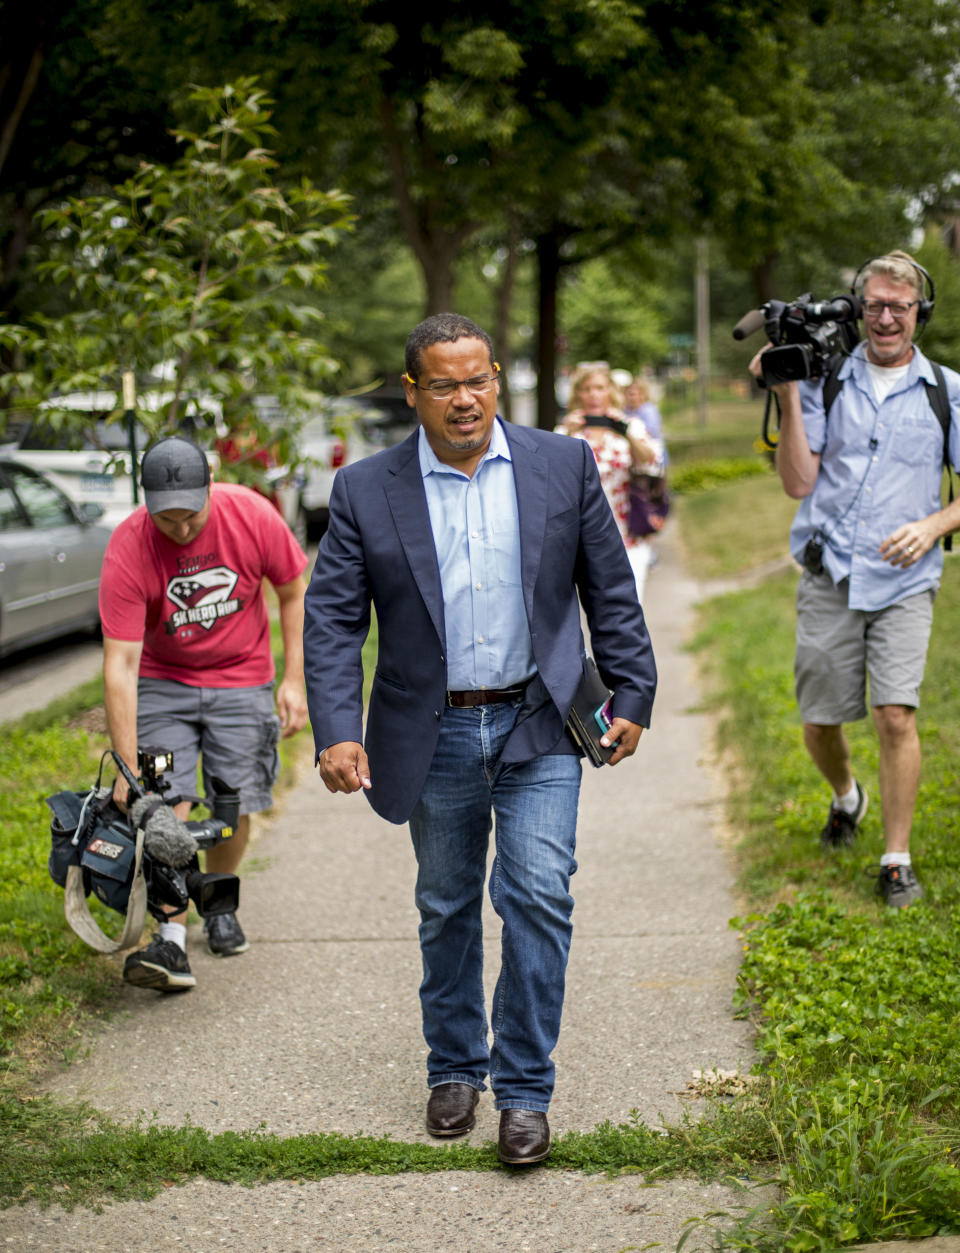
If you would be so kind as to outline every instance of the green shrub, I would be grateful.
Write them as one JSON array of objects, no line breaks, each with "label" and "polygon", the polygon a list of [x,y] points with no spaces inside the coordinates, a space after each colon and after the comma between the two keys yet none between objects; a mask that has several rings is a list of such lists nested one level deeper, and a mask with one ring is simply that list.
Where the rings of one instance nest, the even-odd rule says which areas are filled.
[{"label": "green shrub", "polygon": [[680,495],[690,495],[709,491],[723,484],[759,476],[767,476],[772,472],[769,460],[755,456],[741,456],[701,461],[692,460],[672,470],[669,475],[670,490]]}]

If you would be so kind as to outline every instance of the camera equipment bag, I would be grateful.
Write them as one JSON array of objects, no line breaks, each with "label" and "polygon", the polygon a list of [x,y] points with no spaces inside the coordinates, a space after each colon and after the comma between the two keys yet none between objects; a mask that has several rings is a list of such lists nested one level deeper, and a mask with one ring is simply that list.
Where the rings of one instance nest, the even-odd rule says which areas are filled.
[{"label": "camera equipment bag", "polygon": [[[943,464],[948,473],[950,503],[954,500],[953,468],[949,459],[949,439],[951,416],[949,399],[945,379],[940,364],[929,360],[937,383],[923,382],[930,405],[941,426],[943,434]],[[838,377],[844,357],[835,353],[829,360],[828,369],[823,378],[822,397],[825,420],[843,385],[843,380]],[[944,538],[944,551],[952,551],[952,533]]]},{"label": "camera equipment bag", "polygon": [[[140,940],[147,908],[147,890],[143,870],[144,833],[142,828],[133,833],[126,817],[113,805],[111,788],[100,788],[100,777],[88,792],[61,791],[45,799],[52,812],[50,853],[48,867],[52,880],[64,889],[64,912],[68,924],[85,943],[101,953],[111,953],[131,947]],[[92,915],[86,898],[91,891],[108,907],[126,915],[124,928],[117,940],[107,936]]]}]

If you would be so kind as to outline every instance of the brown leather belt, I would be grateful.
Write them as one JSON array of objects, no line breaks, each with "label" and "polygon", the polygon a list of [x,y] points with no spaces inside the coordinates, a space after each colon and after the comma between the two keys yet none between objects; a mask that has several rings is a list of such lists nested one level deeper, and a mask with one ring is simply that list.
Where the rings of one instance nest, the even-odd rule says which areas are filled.
[{"label": "brown leather belt", "polygon": [[526,681],[525,683],[502,689],[491,689],[483,688],[476,690],[446,691],[446,702],[448,706],[461,708],[466,707],[473,707],[493,703],[502,703],[519,699],[523,696],[527,685]]}]

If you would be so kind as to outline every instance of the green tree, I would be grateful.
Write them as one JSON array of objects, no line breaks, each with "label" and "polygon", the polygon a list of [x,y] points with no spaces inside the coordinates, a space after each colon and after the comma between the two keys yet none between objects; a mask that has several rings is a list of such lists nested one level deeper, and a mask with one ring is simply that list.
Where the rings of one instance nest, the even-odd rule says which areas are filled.
[{"label": "green tree", "polygon": [[715,201],[710,219],[733,264],[752,273],[757,304],[773,296],[784,298],[783,284],[790,284],[789,296],[823,282],[825,289],[836,285],[839,268],[854,269],[866,257],[905,245],[917,225],[953,197],[960,163],[960,133],[956,92],[956,51],[960,35],[960,6],[953,0],[919,0],[908,6],[891,5],[882,0],[835,0],[829,23],[797,23],[790,47],[782,49],[771,92],[752,98],[741,122],[745,138],[737,173]]},{"label": "green tree", "polygon": [[934,281],[935,293],[935,312],[928,325],[924,328],[918,341],[924,353],[955,370],[960,370],[960,262],[947,246],[936,227],[927,230],[923,244],[911,254],[926,268]]},{"label": "green tree", "polygon": [[[93,189],[104,191],[131,170],[142,155],[166,161],[174,155],[166,119],[167,101],[158,97],[152,83],[127,69],[103,42],[108,0],[36,0],[29,4],[0,0],[0,293],[0,307],[15,317],[31,308],[56,306],[57,293],[40,287],[26,258],[40,212],[67,195]],[[140,42],[156,41],[156,33],[145,27],[137,34]]]},{"label": "green tree", "polygon": [[314,296],[326,278],[326,254],[348,224],[347,198],[338,192],[322,192],[305,180],[283,189],[275,179],[276,163],[264,143],[271,135],[269,100],[252,79],[222,88],[193,90],[187,103],[204,121],[199,131],[176,130],[183,154],[171,166],[145,162],[135,175],[106,195],[74,198],[42,215],[51,246],[39,274],[69,295],[70,313],[0,326],[0,346],[17,355],[23,367],[0,378],[0,393],[22,405],[47,401],[49,422],[62,426],[78,421],[75,411],[56,408],[55,398],[78,391],[117,388],[115,416],[120,413],[119,378],[134,370],[141,392],[152,390],[159,400],[140,409],[140,417],[153,435],[176,430],[187,419],[251,427],[286,460],[290,429],[282,424],[267,430],[257,401],[269,395],[281,414],[295,414],[318,400],[317,390],[337,369],[317,335],[320,318]]},{"label": "green tree", "polygon": [[158,54],[137,36],[168,13],[178,52],[190,67],[200,58],[237,68],[260,65],[278,98],[277,121],[283,151],[314,177],[334,175],[356,194],[362,215],[399,225],[423,272],[427,311],[454,306],[457,260],[482,234],[535,242],[539,270],[540,374],[551,377],[557,325],[556,294],[561,272],[641,232],[663,240],[700,222],[730,175],[738,176],[746,93],[761,97],[775,59],[769,50],[810,17],[801,0],[746,0],[735,7],[722,0],[647,5],[634,0],[503,0],[481,16],[460,0],[424,0],[414,19],[396,0],[276,0],[261,9],[235,0],[112,0],[111,25],[125,64],[153,74]]},{"label": "green tree", "polygon": [[[660,248],[707,230],[735,267],[751,272],[758,299],[834,282],[838,264],[900,242],[922,209],[940,203],[960,157],[953,84],[960,9],[955,0],[919,0],[912,6],[892,6],[885,0],[761,0],[654,3],[634,0],[499,0],[480,15],[461,0],[425,0],[415,15],[393,0],[135,0],[76,0],[90,27],[84,37],[112,76],[168,103],[186,80],[208,83],[255,70],[275,97],[276,146],[286,169],[352,191],[358,207],[358,243],[349,254],[355,292],[372,290],[399,240],[416,256],[427,310],[461,303],[455,284],[463,258],[477,248],[516,258],[532,243],[538,266],[539,366],[545,382],[552,375],[564,274],[639,237]],[[501,263],[493,326],[503,344],[513,283],[511,264]],[[53,94],[98,118],[111,96],[91,79],[91,94]],[[371,357],[366,327],[350,313],[365,360]],[[348,339],[347,301],[328,310]],[[29,109],[49,94],[36,89]]]},{"label": "green tree", "polygon": [[625,368],[635,374],[643,365],[661,361],[667,355],[668,345],[666,333],[669,300],[667,292],[649,282],[642,282],[631,272],[618,270],[606,256],[583,264],[572,275],[564,290],[564,315],[562,323],[569,361],[605,360],[613,367]]}]

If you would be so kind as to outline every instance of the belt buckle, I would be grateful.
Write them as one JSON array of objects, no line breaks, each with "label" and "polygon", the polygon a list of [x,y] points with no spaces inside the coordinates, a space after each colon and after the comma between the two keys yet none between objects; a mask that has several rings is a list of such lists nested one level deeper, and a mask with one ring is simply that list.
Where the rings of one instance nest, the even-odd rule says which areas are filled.
[{"label": "belt buckle", "polygon": [[[486,689],[476,689],[474,690],[448,691],[445,696],[447,707],[460,708],[475,708],[487,702],[485,698]],[[450,699],[457,695],[462,699]]]}]

